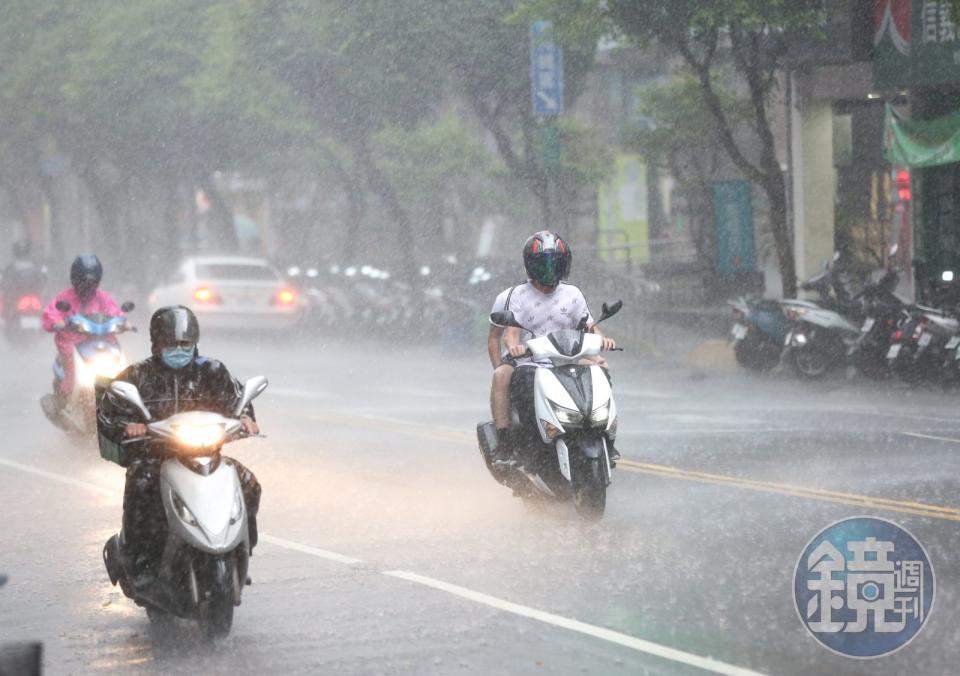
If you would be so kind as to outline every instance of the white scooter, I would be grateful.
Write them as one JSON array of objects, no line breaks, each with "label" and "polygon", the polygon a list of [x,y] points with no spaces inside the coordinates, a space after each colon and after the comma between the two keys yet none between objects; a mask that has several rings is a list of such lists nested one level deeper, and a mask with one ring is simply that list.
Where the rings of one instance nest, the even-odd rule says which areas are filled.
[{"label": "white scooter", "polygon": [[[572,501],[578,515],[589,520],[599,520],[605,512],[607,487],[611,481],[610,450],[615,440],[617,428],[617,411],[609,381],[603,369],[595,364],[582,364],[581,360],[599,355],[602,348],[602,336],[582,330],[562,330],[526,342],[528,353],[538,365],[534,377],[533,392],[536,430],[522,429],[518,413],[514,411],[514,438],[523,439],[518,450],[522,461],[522,468],[511,468],[494,465],[492,459],[497,443],[496,430],[491,422],[481,423],[477,429],[481,453],[490,472],[498,482],[514,489],[514,494],[528,501]],[[496,325],[520,327],[511,311],[491,314],[491,319]],[[605,303],[598,323],[616,314],[623,305],[619,300],[610,308]]]},{"label": "white scooter", "polygon": [[[181,412],[161,421],[147,422],[147,442],[155,446],[164,458],[160,470],[160,491],[167,524],[167,534],[156,578],[139,585],[133,581],[122,546],[123,534],[111,536],[104,548],[103,557],[112,584],[119,584],[126,595],[145,608],[151,623],[166,623],[173,616],[196,620],[205,636],[212,638],[226,636],[231,630],[234,606],[240,605],[242,589],[246,581],[250,548],[246,508],[236,470],[228,459],[222,459],[220,452],[225,443],[245,436],[239,418],[243,409],[267,387],[267,378],[258,375],[245,383],[242,396],[232,419],[206,411]],[[135,385],[115,380],[109,387],[110,393],[140,411],[146,421],[153,420]],[[120,448],[109,448],[110,442],[101,436],[102,455],[119,457]]]}]

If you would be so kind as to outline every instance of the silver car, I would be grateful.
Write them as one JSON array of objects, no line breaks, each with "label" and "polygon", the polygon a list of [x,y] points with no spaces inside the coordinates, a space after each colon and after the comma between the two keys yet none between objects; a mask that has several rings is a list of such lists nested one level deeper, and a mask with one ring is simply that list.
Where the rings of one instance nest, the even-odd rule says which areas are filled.
[{"label": "silver car", "polygon": [[305,310],[305,301],[265,259],[235,256],[198,256],[185,259],[169,280],[152,291],[148,299],[151,312],[163,306],[179,304],[189,307],[195,312],[203,328],[220,329],[289,329],[300,321]]}]

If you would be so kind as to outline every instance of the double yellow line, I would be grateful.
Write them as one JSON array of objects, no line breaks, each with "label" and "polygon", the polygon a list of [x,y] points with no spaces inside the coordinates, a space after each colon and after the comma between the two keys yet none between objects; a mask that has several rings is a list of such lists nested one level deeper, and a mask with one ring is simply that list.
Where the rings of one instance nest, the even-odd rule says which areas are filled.
[{"label": "double yellow line", "polygon": [[[676,467],[623,459],[617,462],[617,468],[628,472],[777,494],[863,508],[890,511],[937,519],[960,522],[960,508],[945,507],[907,500],[890,499],[775,482],[762,481],[684,469]],[[373,416],[349,414],[313,414],[310,418],[329,422],[392,430],[414,436],[476,447],[476,441],[472,435],[458,429]]]},{"label": "double yellow line", "polygon": [[889,499],[774,482],[762,481],[682,469],[676,467],[625,460],[617,462],[618,469],[640,474],[645,474],[778,494],[866,508],[892,511],[927,517],[960,522],[960,509],[904,500]]}]

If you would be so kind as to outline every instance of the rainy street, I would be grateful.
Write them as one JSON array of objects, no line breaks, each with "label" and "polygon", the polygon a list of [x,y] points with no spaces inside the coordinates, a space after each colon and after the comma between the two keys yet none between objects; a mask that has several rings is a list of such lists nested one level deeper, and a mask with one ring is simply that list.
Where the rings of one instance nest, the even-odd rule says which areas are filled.
[{"label": "rainy street", "polygon": [[[5,640],[43,640],[47,673],[445,673],[747,674],[857,673],[861,663],[829,653],[805,633],[790,594],[794,567],[807,541],[828,524],[851,515],[875,515],[905,526],[928,549],[936,573],[937,599],[927,627],[909,646],[883,661],[889,673],[947,673],[956,657],[960,571],[956,565],[960,428],[955,413],[959,396],[836,379],[812,385],[734,372],[695,372],[678,360],[614,356],[611,360],[621,419],[618,445],[623,453],[601,523],[581,523],[567,504],[530,509],[490,478],[477,451],[473,425],[486,417],[489,368],[482,353],[451,354],[423,346],[347,340],[234,342],[212,334],[202,340],[202,352],[221,358],[241,380],[263,372],[272,384],[256,405],[265,438],[237,442],[228,451],[254,470],[265,488],[260,515],[261,541],[251,562],[252,587],[247,588],[230,636],[210,646],[184,621],[167,634],[152,629],[144,613],[110,584],[101,560],[102,543],[119,528],[123,470],[99,458],[95,445],[69,442],[43,418],[36,400],[47,380],[50,351],[45,344],[17,354],[4,347],[0,360],[20,364],[0,398],[5,440],[0,457],[0,494],[5,509],[1,568],[11,579],[4,589],[0,631]],[[133,355],[147,349],[142,335],[125,343]]]}]

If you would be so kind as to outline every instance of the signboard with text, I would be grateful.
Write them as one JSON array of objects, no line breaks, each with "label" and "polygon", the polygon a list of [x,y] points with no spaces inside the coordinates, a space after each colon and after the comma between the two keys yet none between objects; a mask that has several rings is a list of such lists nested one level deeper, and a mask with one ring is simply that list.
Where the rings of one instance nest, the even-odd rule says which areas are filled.
[{"label": "signboard with text", "polygon": [[873,21],[875,81],[878,87],[885,89],[915,85],[935,85],[960,82],[960,30],[952,8],[953,0],[875,0]]},{"label": "signboard with text", "polygon": [[530,38],[532,100],[534,115],[539,117],[559,115],[564,112],[563,60],[561,48],[555,44],[552,23],[548,21],[538,21],[531,24]]}]

